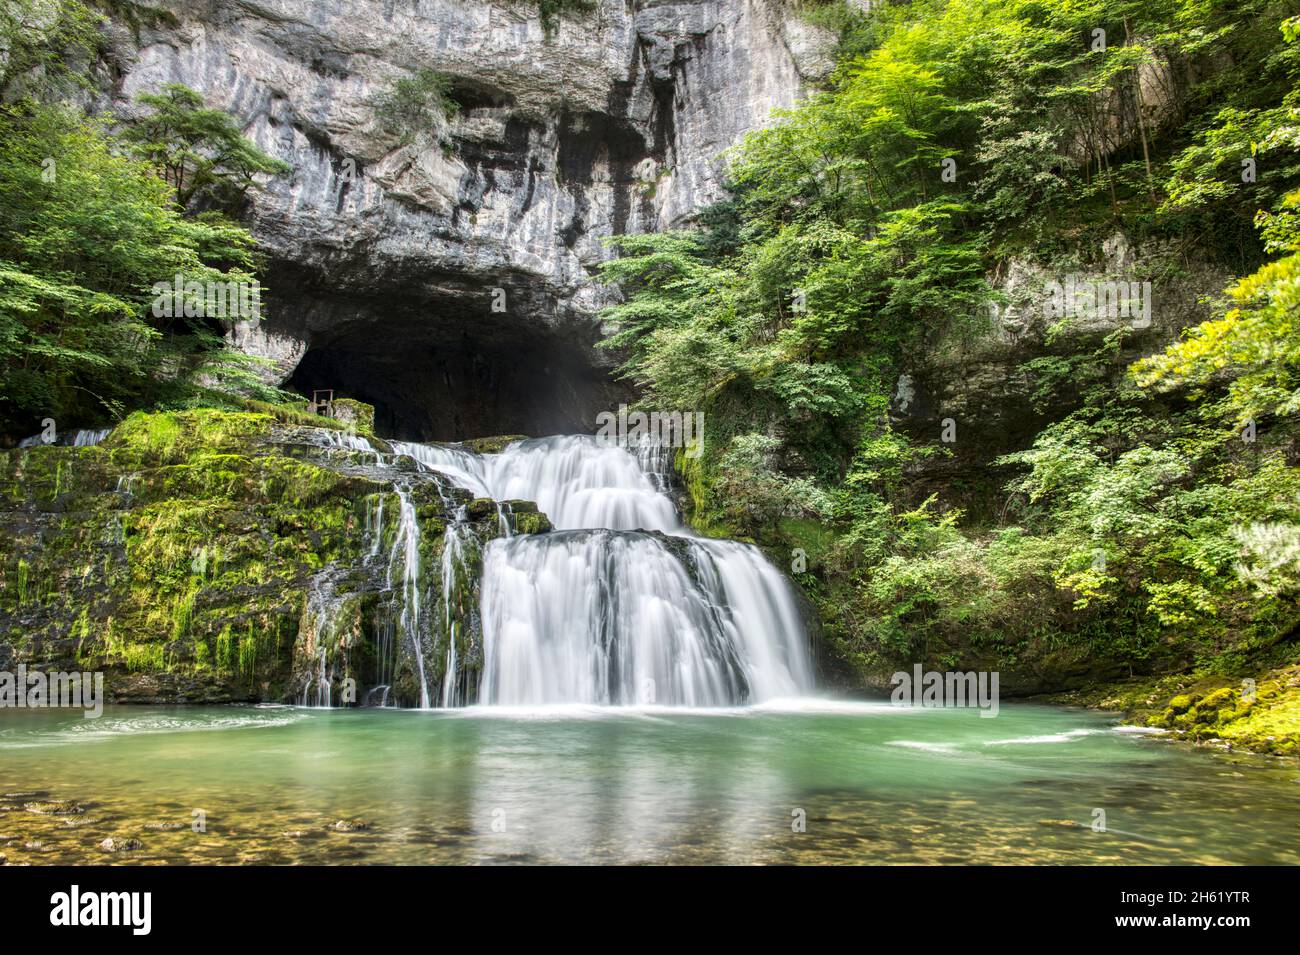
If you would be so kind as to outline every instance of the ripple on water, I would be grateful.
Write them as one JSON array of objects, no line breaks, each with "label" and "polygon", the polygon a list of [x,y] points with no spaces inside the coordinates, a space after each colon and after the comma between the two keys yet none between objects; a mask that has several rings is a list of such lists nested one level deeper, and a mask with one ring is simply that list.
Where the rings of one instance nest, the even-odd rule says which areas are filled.
[{"label": "ripple on water", "polygon": [[305,715],[288,708],[276,708],[276,711],[225,715],[209,715],[143,714],[117,717],[106,715],[96,718],[64,723],[54,728],[37,726],[30,729],[8,728],[0,735],[0,749],[15,749],[76,744],[125,736],[132,736],[282,727],[301,721]]}]

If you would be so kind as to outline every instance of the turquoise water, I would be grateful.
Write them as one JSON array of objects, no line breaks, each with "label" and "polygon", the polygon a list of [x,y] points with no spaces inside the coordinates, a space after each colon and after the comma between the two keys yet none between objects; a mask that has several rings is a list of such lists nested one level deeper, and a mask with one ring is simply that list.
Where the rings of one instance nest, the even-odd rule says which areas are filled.
[{"label": "turquoise water", "polygon": [[[702,711],[576,707],[443,711],[313,710],[282,707],[109,707],[98,721],[67,711],[0,711],[0,853],[14,863],[508,863],[512,862],[737,863],[1300,863],[1300,768],[1293,762],[1193,748],[1130,729],[1094,712],[1005,704],[996,718],[981,718],[976,710],[901,709],[882,704],[798,700],[750,709]],[[100,844],[111,838],[132,849],[108,852]]]}]

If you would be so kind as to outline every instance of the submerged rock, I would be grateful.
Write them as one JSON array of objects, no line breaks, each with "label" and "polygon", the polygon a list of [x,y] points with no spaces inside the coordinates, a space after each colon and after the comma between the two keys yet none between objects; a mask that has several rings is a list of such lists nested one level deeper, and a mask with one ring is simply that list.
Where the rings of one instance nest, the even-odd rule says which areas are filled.
[{"label": "submerged rock", "polygon": [[29,812],[44,815],[64,815],[79,814],[85,811],[83,807],[72,800],[66,801],[32,802],[25,803],[23,808]]},{"label": "submerged rock", "polygon": [[329,828],[339,832],[354,832],[368,830],[371,824],[361,819],[342,819],[333,823]]},{"label": "submerged rock", "polygon": [[137,839],[131,838],[109,837],[100,842],[98,846],[101,851],[114,853],[132,851],[137,851],[144,848],[143,843]]}]

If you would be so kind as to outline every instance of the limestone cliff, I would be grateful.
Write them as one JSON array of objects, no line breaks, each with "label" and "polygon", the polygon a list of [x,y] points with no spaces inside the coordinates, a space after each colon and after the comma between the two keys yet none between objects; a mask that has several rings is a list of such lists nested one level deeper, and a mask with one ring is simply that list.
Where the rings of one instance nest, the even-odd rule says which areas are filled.
[{"label": "limestone cliff", "polygon": [[[616,397],[593,343],[598,336],[595,316],[609,292],[590,280],[611,235],[679,225],[722,194],[723,152],[777,109],[791,105],[829,65],[829,37],[804,24],[779,0],[602,0],[591,12],[564,14],[548,33],[531,1],[467,0],[180,0],[162,14],[130,3],[113,27],[101,108],[129,114],[136,96],[175,81],[200,91],[209,103],[233,113],[259,147],[294,167],[250,199],[246,217],[269,257],[267,320],[232,332],[242,349],[276,359],[275,376],[304,388],[331,387],[376,404],[380,432],[409,437],[456,439],[492,433],[572,430],[587,425]],[[378,123],[373,104],[396,79],[429,68],[448,78],[456,108],[451,118],[401,136]]]}]

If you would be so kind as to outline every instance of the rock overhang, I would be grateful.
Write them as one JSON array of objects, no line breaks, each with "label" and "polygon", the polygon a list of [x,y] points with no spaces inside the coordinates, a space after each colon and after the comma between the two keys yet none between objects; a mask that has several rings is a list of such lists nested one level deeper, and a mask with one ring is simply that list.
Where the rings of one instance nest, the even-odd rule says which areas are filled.
[{"label": "rock overhang", "polygon": [[[244,215],[266,254],[267,316],[258,329],[231,335],[235,346],[270,359],[267,380],[296,385],[325,376],[379,407],[379,416],[409,438],[464,438],[456,419],[493,432],[580,428],[626,393],[608,381],[616,357],[598,349],[598,312],[615,297],[595,280],[599,264],[613,254],[608,237],[678,226],[723,194],[724,150],[803,93],[806,77],[830,63],[818,63],[810,37],[830,45],[777,0],[603,0],[589,16],[566,20],[548,37],[531,3],[435,0],[407,7],[374,0],[181,0],[153,24],[112,30],[116,82],[103,105],[129,112],[136,95],[176,81],[198,90],[209,104],[233,113],[260,148],[294,167],[250,196]],[[456,114],[404,135],[380,129],[371,104],[394,79],[426,67],[447,76]],[[399,414],[397,394],[436,398],[406,371],[392,372],[394,397],[379,394],[380,369],[418,364],[463,384],[435,396],[444,409]],[[531,411],[507,415],[483,409],[489,381]],[[505,294],[505,312],[490,311],[497,289]]]}]

